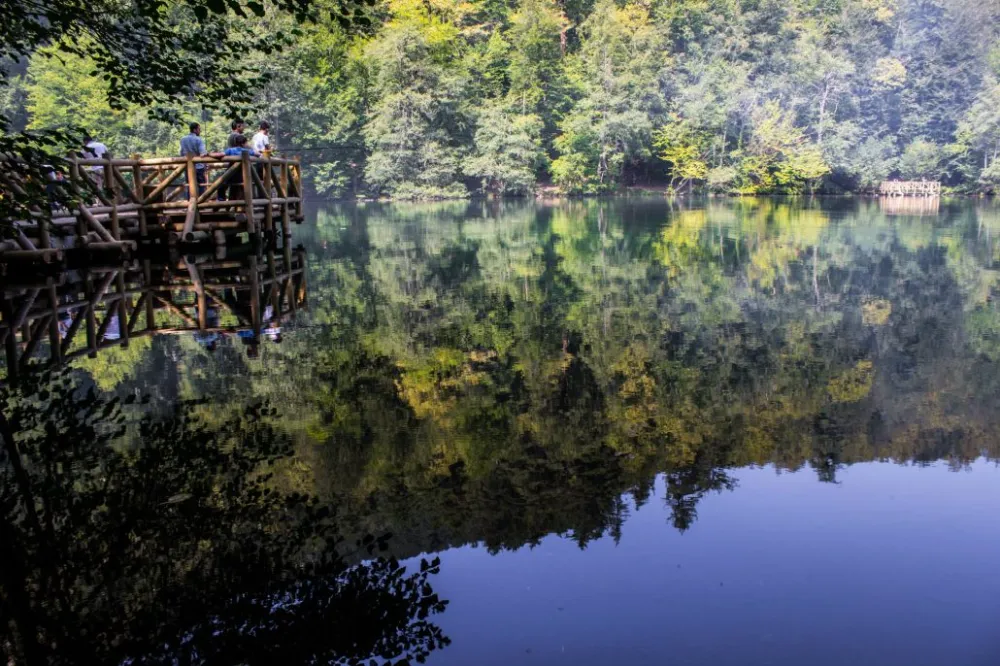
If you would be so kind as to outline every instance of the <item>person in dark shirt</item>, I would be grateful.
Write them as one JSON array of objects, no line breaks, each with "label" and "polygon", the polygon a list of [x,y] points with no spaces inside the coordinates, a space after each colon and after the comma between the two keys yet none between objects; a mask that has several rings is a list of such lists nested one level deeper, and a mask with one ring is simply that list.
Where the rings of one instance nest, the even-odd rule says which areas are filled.
[{"label": "person in dark shirt", "polygon": [[238,119],[231,122],[231,126],[232,130],[227,143],[227,148],[231,148],[235,146],[235,141],[237,137],[244,137],[245,123],[241,120]]}]

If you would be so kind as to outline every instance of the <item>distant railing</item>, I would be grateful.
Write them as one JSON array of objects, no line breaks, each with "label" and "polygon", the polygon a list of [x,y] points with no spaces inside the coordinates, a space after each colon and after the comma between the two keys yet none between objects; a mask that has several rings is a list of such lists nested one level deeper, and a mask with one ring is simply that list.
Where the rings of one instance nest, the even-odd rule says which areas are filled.
[{"label": "distant railing", "polygon": [[941,182],[921,180],[919,181],[883,181],[880,186],[879,193],[883,196],[905,196],[928,197],[936,197],[940,196],[941,188]]},{"label": "distant railing", "polygon": [[[62,259],[65,252],[81,248],[92,251],[116,250],[127,254],[138,242],[161,239],[169,243],[210,241],[224,245],[226,237],[243,232],[257,238],[263,233],[289,237],[291,224],[303,220],[300,159],[271,156],[252,157],[246,152],[242,156],[200,157],[70,159],[69,173],[50,182],[51,187],[85,193],[73,209],[54,206],[50,215],[38,211],[29,219],[15,222],[15,238],[0,242],[0,262],[29,261],[49,262]],[[223,190],[230,196],[219,200]],[[205,176],[199,184],[199,171]]]}]

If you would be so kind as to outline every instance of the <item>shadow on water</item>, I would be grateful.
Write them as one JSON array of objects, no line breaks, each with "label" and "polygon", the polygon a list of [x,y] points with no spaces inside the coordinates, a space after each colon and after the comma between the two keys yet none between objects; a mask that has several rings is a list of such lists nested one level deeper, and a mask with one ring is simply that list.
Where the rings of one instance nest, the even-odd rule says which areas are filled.
[{"label": "shadow on water", "polygon": [[[634,202],[575,201],[554,205],[491,203],[322,208],[302,232],[308,255],[309,309],[284,330],[282,340],[253,353],[222,329],[240,329],[238,318],[219,326],[217,345],[191,335],[160,335],[77,362],[50,383],[29,373],[18,392],[5,394],[13,438],[5,439],[3,493],[4,603],[8,648],[27,664],[58,655],[95,654],[105,663],[230,661],[234,663],[356,662],[367,657],[416,660],[448,642],[432,621],[445,607],[431,587],[437,564],[406,573],[393,560],[472,543],[494,552],[534,545],[553,533],[573,538],[581,549],[600,537],[619,538],[631,507],[663,501],[673,530],[690,530],[705,495],[738,490],[733,470],[767,465],[779,470],[811,469],[819,482],[836,483],[846,465],[876,460],[918,465],[943,459],[956,470],[981,457],[1000,458],[1000,311],[997,307],[1000,215],[991,207],[944,204],[936,211],[887,210],[869,202],[710,202],[689,207],[648,199]],[[212,303],[210,291],[176,301],[194,319]]]},{"label": "shadow on water", "polygon": [[[0,475],[0,547],[2,554],[3,649],[10,664],[75,663],[344,663],[408,663],[449,642],[429,618],[446,607],[429,586],[429,577],[437,572],[438,561],[422,562],[418,572],[406,572],[394,559],[381,557],[388,534],[347,545],[338,531],[331,505],[311,496],[275,487],[268,469],[291,453],[291,441],[272,426],[276,411],[258,404],[245,407],[238,415],[212,423],[198,412],[203,403],[180,401],[168,416],[140,416],[143,406],[81,390],[66,372],[51,377],[43,373],[25,379],[17,391],[0,393],[3,410],[3,466]],[[122,445],[128,432],[143,444],[135,449]]]}]

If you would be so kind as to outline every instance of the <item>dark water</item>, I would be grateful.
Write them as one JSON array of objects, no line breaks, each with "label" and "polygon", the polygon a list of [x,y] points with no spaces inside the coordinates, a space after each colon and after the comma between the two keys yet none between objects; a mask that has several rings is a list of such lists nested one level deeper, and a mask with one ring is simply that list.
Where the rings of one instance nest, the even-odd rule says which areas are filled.
[{"label": "dark water", "polygon": [[307,249],[307,309],[252,349],[237,335],[151,337],[79,361],[55,380],[31,378],[7,400],[21,465],[6,448],[2,484],[4,650],[18,663],[344,663],[525,664],[1000,665],[1000,395],[1000,206],[964,203],[883,207],[876,202],[725,201],[681,206],[641,199],[634,202],[317,207],[296,238]]}]

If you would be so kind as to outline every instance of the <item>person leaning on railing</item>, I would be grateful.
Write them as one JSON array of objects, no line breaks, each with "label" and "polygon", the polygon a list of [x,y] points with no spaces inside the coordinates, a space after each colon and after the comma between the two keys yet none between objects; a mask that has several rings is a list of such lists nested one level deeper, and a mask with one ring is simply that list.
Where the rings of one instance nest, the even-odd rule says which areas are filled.
[{"label": "person leaning on railing", "polygon": [[[229,200],[238,199],[243,198],[243,190],[244,184],[242,171],[237,168],[227,179],[220,190],[220,195],[219,200],[225,200],[222,194],[223,188],[228,189],[229,196]],[[247,145],[248,144],[247,137],[240,135],[234,138],[234,146],[226,148],[224,155],[228,157],[233,156],[242,157],[242,153],[247,153],[253,157],[259,157],[258,153]]]}]

